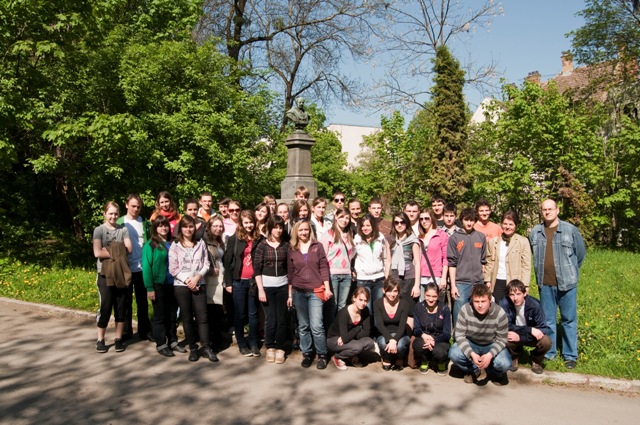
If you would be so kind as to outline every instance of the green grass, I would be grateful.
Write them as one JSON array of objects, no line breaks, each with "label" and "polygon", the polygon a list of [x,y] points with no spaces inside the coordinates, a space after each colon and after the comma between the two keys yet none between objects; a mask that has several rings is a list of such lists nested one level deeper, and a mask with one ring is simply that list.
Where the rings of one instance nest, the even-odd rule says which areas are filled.
[{"label": "green grass", "polygon": [[[576,372],[617,378],[640,379],[640,254],[607,250],[590,249],[581,272],[578,295],[579,335],[579,360]],[[93,312],[98,309],[98,298],[95,282],[96,276],[94,263],[91,259],[89,249],[85,265],[67,265],[59,255],[55,261],[35,248],[30,250],[29,256],[18,259],[0,258],[0,296],[28,301],[55,305]],[[562,361],[558,360],[545,363],[548,370],[566,371]],[[537,296],[537,286],[532,284],[532,295]],[[42,245],[42,250],[50,250],[50,245]]]}]

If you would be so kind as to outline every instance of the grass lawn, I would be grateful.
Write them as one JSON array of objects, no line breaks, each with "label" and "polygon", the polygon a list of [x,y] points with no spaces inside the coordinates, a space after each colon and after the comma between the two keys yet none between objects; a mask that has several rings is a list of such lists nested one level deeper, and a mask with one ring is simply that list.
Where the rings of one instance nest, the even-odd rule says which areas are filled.
[{"label": "grass lawn", "polygon": [[[640,254],[597,249],[590,249],[581,272],[578,296],[579,336],[579,360],[576,372],[617,378],[640,379]],[[0,296],[94,312],[98,307],[95,266],[92,262],[87,261],[84,266],[70,264],[54,265],[60,261],[34,262],[34,258],[42,259],[43,255],[33,255],[28,258],[14,259],[0,258]],[[548,370],[565,371],[563,361],[557,360],[545,363]],[[532,287],[532,295],[538,297],[535,283]]]}]

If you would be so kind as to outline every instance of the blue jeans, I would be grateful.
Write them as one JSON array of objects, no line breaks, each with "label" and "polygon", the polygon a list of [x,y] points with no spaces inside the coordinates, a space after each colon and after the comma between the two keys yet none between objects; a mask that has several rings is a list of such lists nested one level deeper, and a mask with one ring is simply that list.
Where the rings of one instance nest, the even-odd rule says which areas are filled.
[{"label": "blue jeans", "polygon": [[562,353],[564,360],[571,360],[576,361],[578,357],[578,352],[577,345],[578,341],[577,328],[578,321],[577,312],[577,287],[564,291],[559,290],[557,286],[540,285],[539,289],[541,305],[546,318],[546,324],[551,329],[548,335],[551,340],[551,348],[546,354],[546,358],[551,359],[555,358],[556,354],[557,326],[557,311],[559,307],[561,320],[560,324],[562,329]]},{"label": "blue jeans", "polygon": [[[404,359],[407,355],[410,343],[410,336],[405,335],[398,340],[397,345],[397,354],[387,353],[385,350],[388,342],[386,340],[384,336],[381,335],[377,337],[376,342],[380,350],[381,357],[385,362],[390,363],[398,359]],[[395,332],[390,335],[395,336]]]},{"label": "blue jeans", "polygon": [[300,349],[304,355],[312,355],[314,346],[318,355],[324,356],[327,352],[327,344],[323,321],[323,302],[314,292],[299,292],[294,289],[292,293],[293,302],[296,309],[298,324],[298,330],[300,342]]},{"label": "blue jeans", "polygon": [[[234,324],[236,340],[239,348],[257,346],[258,338],[258,298],[249,294],[250,280],[246,279],[241,280],[234,280],[232,292],[235,313],[234,318]],[[244,320],[248,314],[249,329],[248,342],[244,335]]]},{"label": "blue jeans", "polygon": [[332,289],[337,305],[337,310],[339,310],[346,306],[351,286],[351,275],[347,274],[339,274],[333,275],[332,273],[331,278]]},{"label": "blue jeans", "polygon": [[468,283],[457,283],[456,285],[459,295],[458,299],[456,299],[453,305],[453,309],[452,313],[453,317],[453,326],[454,330],[457,322],[457,318],[460,311],[462,307],[470,301],[470,296],[473,285]]},{"label": "blue jeans", "polygon": [[369,311],[373,319],[373,312],[372,305],[374,301],[383,297],[383,288],[384,278],[381,278],[373,280],[357,280],[357,287],[363,286],[369,291],[370,297],[368,304]]},{"label": "blue jeans", "polygon": [[[491,363],[487,369],[487,372],[492,375],[499,375],[509,370],[512,365],[512,359],[507,348],[504,348],[492,359]],[[467,358],[460,349],[457,343],[454,343],[449,350],[449,356],[450,360],[467,373],[472,373],[478,369],[471,359]],[[489,352],[492,348],[492,344],[482,346],[469,341],[473,351],[479,355],[483,355]]]}]

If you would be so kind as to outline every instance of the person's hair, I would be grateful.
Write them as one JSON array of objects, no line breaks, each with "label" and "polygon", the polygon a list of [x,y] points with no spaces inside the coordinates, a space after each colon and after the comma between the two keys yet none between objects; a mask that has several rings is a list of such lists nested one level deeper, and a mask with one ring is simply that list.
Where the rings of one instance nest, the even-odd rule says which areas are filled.
[{"label": "person's hair", "polygon": [[191,204],[195,204],[197,207],[199,206],[198,201],[194,198],[188,198],[184,201],[183,206],[183,207],[186,213],[187,207],[187,206]]},{"label": "person's hair", "polygon": [[400,282],[398,278],[394,276],[390,276],[385,279],[383,287],[383,292],[387,292],[391,291],[396,288],[400,289]]},{"label": "person's hair", "polygon": [[265,202],[260,202],[254,209],[255,212],[263,208],[266,208],[267,212],[267,214],[264,219],[264,222],[261,224],[265,224],[269,219],[271,215],[270,209],[268,204]]},{"label": "person's hair", "polygon": [[490,298],[491,296],[491,292],[487,285],[480,283],[482,284],[477,284],[473,285],[470,296],[470,299],[477,298],[485,297],[486,296]]},{"label": "person's hair", "polygon": [[127,198],[126,196],[126,200],[125,204],[128,204],[130,200],[134,199],[138,201],[141,205],[142,207],[143,203],[142,200],[139,194],[135,193],[131,193],[133,194],[128,194]]},{"label": "person's hair", "polygon": [[358,286],[354,291],[352,297],[352,301],[356,300],[360,295],[365,295],[365,296],[367,303],[370,299],[370,294],[366,287],[362,286]]},{"label": "person's hair", "polygon": [[451,203],[446,203],[448,204],[445,204],[443,209],[443,213],[448,212],[452,213],[451,212],[455,215],[457,214],[457,208],[455,204]]},{"label": "person's hair", "polygon": [[238,208],[242,210],[242,206],[240,202],[236,200],[232,199],[231,198],[227,204],[227,208],[228,207],[232,204],[236,204],[238,207]]},{"label": "person's hair", "polygon": [[158,235],[157,231],[158,227],[163,226],[168,227],[169,231],[167,235],[167,241],[171,241],[171,227],[168,219],[162,215],[158,215],[152,222],[152,227],[150,243],[151,248],[156,249],[165,250],[164,240]]},{"label": "person's hair", "polygon": [[[437,220],[434,211],[430,208],[425,208],[420,211],[419,216],[425,213],[429,215],[431,222],[431,228],[437,228]],[[425,229],[422,224],[422,222],[419,218],[419,229],[420,235],[421,237],[425,235],[429,229]]]},{"label": "person's hair", "polygon": [[289,204],[285,203],[286,202],[282,202],[278,204],[277,204],[276,208],[276,212],[278,210],[280,206],[285,206],[287,207],[287,211],[289,211]]},{"label": "person's hair", "polygon": [[294,195],[295,196],[301,195],[306,199],[308,199],[310,195],[310,193],[309,189],[304,186],[300,186],[296,188]]},{"label": "person's hair", "polygon": [[298,220],[299,218],[300,209],[304,206],[306,206],[308,211],[309,216],[311,214],[311,210],[307,201],[299,199],[294,201],[293,206],[291,210],[291,217],[294,222]]},{"label": "person's hair", "polygon": [[334,200],[336,196],[341,195],[346,198],[345,194],[341,191],[339,190],[335,190],[337,191],[334,191],[331,200],[332,198],[332,202]]},{"label": "person's hair", "polygon": [[410,200],[404,205],[403,210],[407,208],[405,207],[412,206],[410,207],[418,206],[416,207],[420,208],[419,204],[414,200]]},{"label": "person's hair", "polygon": [[269,219],[266,224],[266,229],[267,239],[271,241],[272,235],[272,233],[271,235],[273,229],[279,227],[284,231],[285,223],[281,216],[276,215],[272,215]]},{"label": "person's hair", "polygon": [[405,236],[409,236],[413,234],[413,230],[412,229],[410,220],[405,212],[395,212],[392,216],[392,228],[389,237],[390,241],[389,242],[391,248],[395,247],[396,243],[398,239],[399,235],[396,229],[395,223],[395,219],[399,218],[403,220],[405,224],[405,233],[404,231]]},{"label": "person's hair", "polygon": [[195,233],[196,221],[193,217],[185,215],[181,219],[178,225],[178,230],[176,236],[176,238],[182,245],[184,241],[185,240],[183,232],[183,228],[187,225],[193,225],[194,229],[194,232],[192,236],[192,240],[194,243],[196,239],[195,237]]},{"label": "person's hair", "polygon": [[172,212],[176,212],[177,208],[176,204],[171,195],[168,191],[161,191],[157,196],[155,202],[155,207],[156,211],[160,211],[161,210],[159,202],[161,198],[165,198],[169,200],[170,204],[169,209]]},{"label": "person's hair", "polygon": [[[256,240],[259,236],[257,222],[254,211],[250,210],[242,210],[239,217],[239,222],[236,229],[236,235],[239,240]],[[249,218],[253,222],[254,226],[253,230],[251,232],[247,232],[244,228],[243,223],[242,224],[244,218]]]},{"label": "person's hair", "polygon": [[207,196],[212,197],[212,196],[211,192],[205,191],[204,191],[200,193],[200,198],[201,200],[203,196]]},{"label": "person's hair", "polygon": [[478,221],[478,214],[476,208],[472,208],[468,207],[470,208],[464,208],[461,212],[459,217],[461,221],[466,220]]},{"label": "person's hair", "polygon": [[223,227],[224,232],[224,221],[222,216],[218,214],[213,214],[209,219],[206,224],[205,233],[207,238],[207,242],[220,248],[224,250],[224,242],[223,235],[214,236],[211,231],[211,225],[216,221],[220,221]]},{"label": "person's hair", "polygon": [[272,202],[274,203],[276,202],[276,198],[272,195],[265,195],[263,198],[263,203],[268,204]]},{"label": "person's hair", "polygon": [[356,198],[350,198],[347,203],[347,207],[349,207],[349,205],[357,202],[361,207],[362,205],[362,204],[360,200]]},{"label": "person's hair", "polygon": [[114,207],[119,211],[119,206],[116,202],[112,201],[107,201],[109,202],[106,202],[103,208],[103,214],[106,214],[109,208]]},{"label": "person's hair", "polygon": [[477,211],[480,207],[485,206],[491,208],[491,206],[488,201],[484,198],[481,198],[477,200],[475,204],[475,208]]},{"label": "person's hair", "polygon": [[220,205],[224,205],[228,206],[231,201],[231,199],[227,197],[223,197],[223,198],[219,200],[217,204]]},{"label": "person's hair", "polygon": [[424,292],[425,293],[431,290],[435,291],[437,295],[439,292],[439,288],[437,284],[435,282],[431,281],[425,285]]},{"label": "person's hair", "polygon": [[520,220],[519,216],[516,212],[512,210],[507,210],[502,216],[500,222],[501,223],[506,219],[513,221],[517,228],[520,224]]},{"label": "person's hair", "polygon": [[445,200],[442,196],[438,194],[434,194],[430,199],[431,204],[432,203],[437,202],[441,202],[444,204],[445,204]]},{"label": "person's hair", "polygon": [[358,227],[358,233],[364,242],[368,239],[362,232],[362,225],[364,221],[368,221],[372,227],[371,240],[377,240],[380,234],[378,228],[377,221],[371,214],[367,214],[361,218],[360,223]]},{"label": "person's hair", "polygon": [[517,279],[514,279],[507,283],[506,288],[506,293],[509,294],[512,292],[519,291],[523,293],[527,292],[526,291],[526,285],[521,280]]},{"label": "person's hair", "polygon": [[309,235],[310,242],[315,240],[315,236],[311,226],[311,223],[307,220],[302,220],[297,222],[296,222],[291,232],[290,246],[294,250],[299,250],[298,230],[301,225],[306,224],[309,228],[310,237]]},{"label": "person's hair", "polygon": [[340,228],[337,219],[338,216],[347,215],[350,219],[350,213],[344,208],[337,208],[334,212],[334,218],[331,230],[332,230],[333,234],[333,240],[334,244],[341,243],[341,235],[342,233],[346,234],[349,244],[353,245],[353,241],[351,229],[351,219],[347,220],[347,224],[344,230]]},{"label": "person's hair", "polygon": [[369,202],[368,205],[368,207],[370,207],[375,204],[379,204],[379,205],[383,206],[383,204],[381,198],[377,197],[372,197]]},{"label": "person's hair", "polygon": [[314,207],[321,203],[325,203],[326,206],[327,202],[326,198],[318,196],[319,197],[315,197],[312,202],[312,207]]}]

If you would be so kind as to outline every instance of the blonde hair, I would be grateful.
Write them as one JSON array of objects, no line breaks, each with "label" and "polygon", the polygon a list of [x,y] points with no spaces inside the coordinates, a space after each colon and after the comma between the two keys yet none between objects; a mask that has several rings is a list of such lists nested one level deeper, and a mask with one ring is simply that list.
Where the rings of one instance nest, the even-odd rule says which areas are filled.
[{"label": "blonde hair", "polygon": [[291,234],[291,238],[290,245],[293,250],[299,250],[299,246],[298,231],[301,225],[305,224],[309,227],[309,231],[310,235],[309,237],[310,241],[315,241],[315,236],[312,230],[310,222],[307,220],[303,220],[296,222],[292,230]]}]

